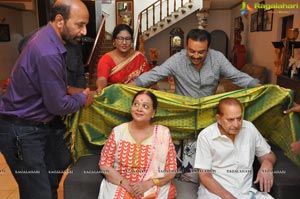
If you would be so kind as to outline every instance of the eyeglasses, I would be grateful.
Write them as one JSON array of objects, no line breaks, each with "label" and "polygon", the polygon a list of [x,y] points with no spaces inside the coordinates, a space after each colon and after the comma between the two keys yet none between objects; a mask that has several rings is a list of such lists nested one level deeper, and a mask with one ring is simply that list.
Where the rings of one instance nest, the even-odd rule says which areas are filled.
[{"label": "eyeglasses", "polygon": [[125,37],[116,37],[116,40],[119,42],[124,42],[124,40],[127,44],[128,43],[132,42],[132,38],[128,37],[124,38]]}]

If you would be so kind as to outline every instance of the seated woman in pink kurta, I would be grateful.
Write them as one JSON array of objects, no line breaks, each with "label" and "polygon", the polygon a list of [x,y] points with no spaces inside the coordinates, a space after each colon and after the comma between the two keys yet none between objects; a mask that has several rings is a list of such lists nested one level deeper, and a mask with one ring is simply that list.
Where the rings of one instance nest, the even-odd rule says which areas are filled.
[{"label": "seated woman in pink kurta", "polygon": [[176,162],[176,153],[168,127],[152,123],[151,121],[155,114],[158,102],[156,96],[151,92],[143,90],[138,92],[133,99],[131,110],[131,114],[133,119],[129,122],[124,123],[114,128],[111,133],[101,152],[101,158],[99,164],[100,169],[105,177],[102,182],[100,188],[99,199],[134,199],[138,198],[142,199],[173,199],[176,195],[176,189],[172,181],[176,174],[177,165]]},{"label": "seated woman in pink kurta", "polygon": [[97,93],[99,93],[107,86],[116,83],[122,83],[126,84],[146,71],[150,70],[150,66],[145,56],[139,51],[135,51],[132,47],[133,36],[133,32],[130,26],[124,24],[120,24],[116,26],[113,32],[113,44],[115,49],[107,53],[100,58],[98,65],[96,86],[97,84]]}]

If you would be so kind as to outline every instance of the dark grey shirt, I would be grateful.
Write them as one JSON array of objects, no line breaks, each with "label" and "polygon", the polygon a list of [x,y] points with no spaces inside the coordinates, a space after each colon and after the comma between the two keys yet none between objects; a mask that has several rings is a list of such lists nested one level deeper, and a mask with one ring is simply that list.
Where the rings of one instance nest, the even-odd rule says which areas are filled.
[{"label": "dark grey shirt", "polygon": [[[69,43],[64,45],[67,50],[67,56],[66,60],[67,64],[67,76],[68,86],[69,86],[80,88],[86,88],[86,80],[85,78],[82,54],[82,47],[80,43],[76,44],[71,44]],[[20,54],[21,52],[28,42],[32,37],[40,28],[35,30],[27,35],[20,41],[18,45],[18,50]]]},{"label": "dark grey shirt", "polygon": [[221,52],[211,49],[209,49],[205,62],[200,71],[201,72],[197,71],[187,56],[185,48],[165,61],[162,65],[154,67],[153,69],[148,72],[144,73],[135,80],[136,85],[142,87],[147,87],[165,78],[170,76],[174,76],[175,86],[175,93],[181,95],[199,98],[207,96],[214,95],[218,86],[219,82],[221,76],[226,78],[232,80],[234,84],[244,88],[253,87],[260,82],[259,80],[253,78],[247,74],[244,73],[235,68]]},{"label": "dark grey shirt", "polygon": [[65,46],[67,50],[67,59],[66,57],[67,65],[67,75],[68,85],[73,87],[82,88],[86,88],[86,82],[84,70],[82,54],[82,48],[81,44],[66,44]]}]

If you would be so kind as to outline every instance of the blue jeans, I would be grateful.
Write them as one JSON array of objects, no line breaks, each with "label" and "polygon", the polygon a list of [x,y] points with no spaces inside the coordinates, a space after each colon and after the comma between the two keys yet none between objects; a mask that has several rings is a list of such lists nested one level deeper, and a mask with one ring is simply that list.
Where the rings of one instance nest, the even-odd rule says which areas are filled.
[{"label": "blue jeans", "polygon": [[0,151],[2,152],[19,187],[20,199],[57,199],[57,189],[64,170],[67,168],[71,161],[71,156],[63,136],[66,131],[65,127],[61,121],[59,121],[55,124],[39,125],[36,126],[24,124],[12,121],[8,121],[0,119]]}]

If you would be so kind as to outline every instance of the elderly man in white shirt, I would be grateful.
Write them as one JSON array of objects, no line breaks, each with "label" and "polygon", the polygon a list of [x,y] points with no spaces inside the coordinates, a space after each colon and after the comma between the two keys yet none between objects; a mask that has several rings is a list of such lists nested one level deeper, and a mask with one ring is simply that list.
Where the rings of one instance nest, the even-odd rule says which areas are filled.
[{"label": "elderly man in white shirt", "polygon": [[[194,168],[199,169],[199,175],[201,184],[198,191],[198,199],[261,199],[274,198],[268,194],[273,184],[273,168],[276,158],[270,147],[256,128],[251,122],[243,120],[243,108],[241,104],[237,99],[231,98],[226,98],[221,100],[217,108],[216,118],[217,122],[202,130],[198,137],[195,163]],[[252,166],[256,154],[261,164],[258,174],[254,183],[258,183],[259,191],[252,187],[253,170]]]}]

